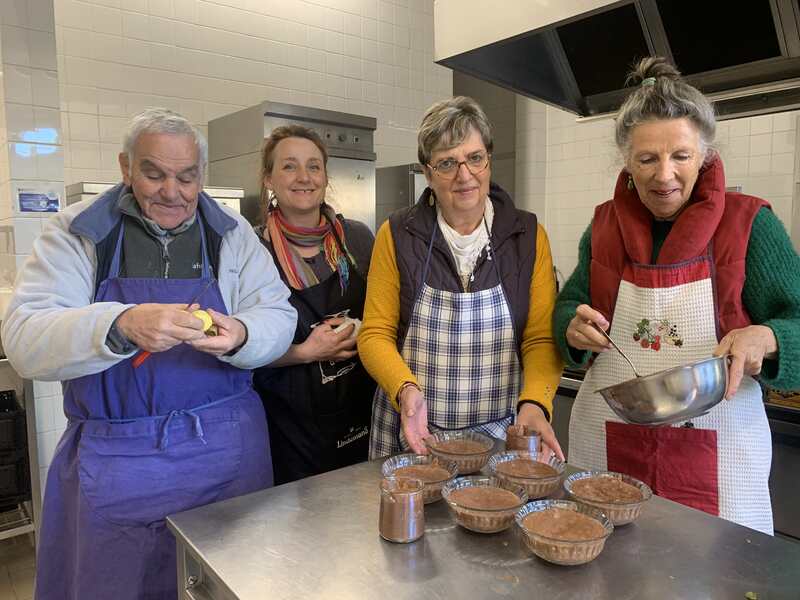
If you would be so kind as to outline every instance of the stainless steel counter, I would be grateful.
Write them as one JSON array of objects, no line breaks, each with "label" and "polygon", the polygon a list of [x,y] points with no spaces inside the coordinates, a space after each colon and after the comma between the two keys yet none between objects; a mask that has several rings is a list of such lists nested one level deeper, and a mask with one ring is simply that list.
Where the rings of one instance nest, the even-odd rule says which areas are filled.
[{"label": "stainless steel counter", "polygon": [[456,526],[443,501],[426,507],[426,535],[416,543],[401,545],[383,541],[378,534],[380,462],[371,462],[189,511],[167,519],[179,543],[179,589],[190,583],[181,600],[234,599],[244,600],[318,598],[329,600],[359,598],[403,599],[520,598],[596,598],[743,599],[747,592],[756,592],[760,600],[800,598],[800,544],[771,537],[654,496],[636,523],[616,529],[597,560],[579,567],[559,567],[539,560],[525,549],[515,524],[507,532],[491,535],[475,534]]}]

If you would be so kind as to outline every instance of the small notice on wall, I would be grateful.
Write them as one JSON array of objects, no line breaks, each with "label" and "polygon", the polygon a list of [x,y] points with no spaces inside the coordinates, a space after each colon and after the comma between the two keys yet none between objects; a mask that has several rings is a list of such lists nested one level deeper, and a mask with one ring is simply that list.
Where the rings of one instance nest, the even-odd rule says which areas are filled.
[{"label": "small notice on wall", "polygon": [[19,189],[17,196],[18,198],[18,206],[20,212],[58,212],[60,205],[59,195],[54,192],[42,192],[26,189]]}]

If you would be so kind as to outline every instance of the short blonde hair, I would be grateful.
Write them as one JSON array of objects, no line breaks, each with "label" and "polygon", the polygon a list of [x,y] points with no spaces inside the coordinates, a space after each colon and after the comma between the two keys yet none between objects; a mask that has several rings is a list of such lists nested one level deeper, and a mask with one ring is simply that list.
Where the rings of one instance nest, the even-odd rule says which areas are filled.
[{"label": "short blonde hair", "polygon": [[422,120],[418,134],[418,159],[421,165],[428,165],[434,151],[442,148],[447,149],[455,147],[464,141],[472,128],[478,131],[488,152],[492,153],[493,143],[490,124],[482,108],[474,99],[464,96],[456,96],[449,99],[438,102],[430,107],[426,112]]}]

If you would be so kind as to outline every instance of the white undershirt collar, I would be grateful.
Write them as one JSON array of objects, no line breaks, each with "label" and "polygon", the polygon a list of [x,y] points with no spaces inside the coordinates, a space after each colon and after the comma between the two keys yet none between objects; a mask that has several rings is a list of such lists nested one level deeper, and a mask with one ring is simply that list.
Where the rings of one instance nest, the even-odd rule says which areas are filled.
[{"label": "white undershirt collar", "polygon": [[494,210],[491,200],[486,196],[483,219],[471,233],[464,235],[460,234],[445,221],[438,205],[436,207],[438,225],[447,244],[455,260],[457,269],[464,289],[467,289],[478,259],[490,240],[487,231],[491,231],[494,217]]}]

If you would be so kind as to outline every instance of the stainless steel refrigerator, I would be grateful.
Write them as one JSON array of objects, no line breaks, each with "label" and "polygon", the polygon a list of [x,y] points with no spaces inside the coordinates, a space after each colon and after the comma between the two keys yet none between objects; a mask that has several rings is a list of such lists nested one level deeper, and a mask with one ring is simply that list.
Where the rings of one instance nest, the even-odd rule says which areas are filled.
[{"label": "stainless steel refrigerator", "polygon": [[253,225],[262,222],[266,207],[261,202],[261,178],[260,153],[265,138],[278,126],[297,124],[314,129],[325,142],[329,153],[328,172],[330,187],[325,200],[346,217],[364,222],[374,233],[375,227],[375,171],[374,132],[377,124],[375,118],[294,105],[265,101],[258,105],[209,121],[209,182],[216,186],[235,186],[244,188],[244,197],[241,202],[241,212]]},{"label": "stainless steel refrigerator", "polygon": [[376,204],[376,229],[389,217],[392,212],[416,203],[422,193],[427,186],[427,182],[423,173],[422,168],[418,163],[378,168],[376,174],[377,199]]}]

